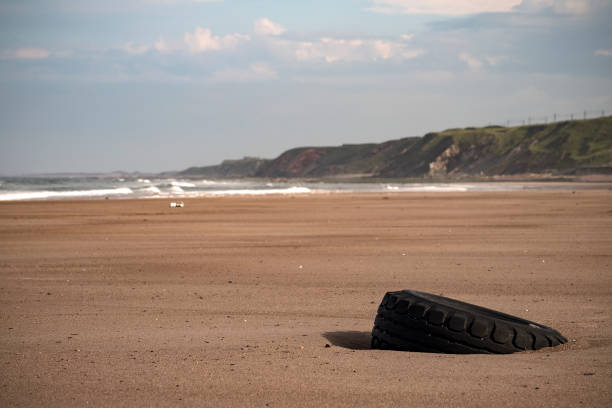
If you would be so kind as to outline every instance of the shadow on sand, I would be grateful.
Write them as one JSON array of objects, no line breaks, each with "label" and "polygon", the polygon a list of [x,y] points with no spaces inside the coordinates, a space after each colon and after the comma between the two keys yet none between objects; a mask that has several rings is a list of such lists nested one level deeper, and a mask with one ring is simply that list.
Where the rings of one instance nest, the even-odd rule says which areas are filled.
[{"label": "shadow on sand", "polygon": [[346,348],[353,350],[369,350],[371,347],[371,332],[355,331],[335,331],[333,332],[325,332],[322,336],[335,346]]}]

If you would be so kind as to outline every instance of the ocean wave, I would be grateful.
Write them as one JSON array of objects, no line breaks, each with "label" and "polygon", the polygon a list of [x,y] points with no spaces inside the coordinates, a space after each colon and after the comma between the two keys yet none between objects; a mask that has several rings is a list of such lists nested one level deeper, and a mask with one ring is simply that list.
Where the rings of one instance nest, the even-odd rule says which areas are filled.
[{"label": "ocean wave", "polygon": [[385,190],[392,192],[465,192],[469,191],[473,189],[473,187],[469,185],[453,184],[408,184],[404,185],[397,186],[391,185],[386,185]]},{"label": "ocean wave", "polygon": [[206,186],[213,185],[225,185],[230,184],[230,182],[224,181],[219,181],[203,179],[202,180],[198,180],[198,184]]},{"label": "ocean wave", "polygon": [[216,196],[249,195],[257,195],[280,194],[305,194],[314,192],[310,189],[305,187],[300,187],[294,186],[289,188],[277,189],[247,189],[225,190],[203,192],[203,193],[199,195],[208,196]]},{"label": "ocean wave", "polygon": [[158,187],[154,186],[148,186],[150,187],[143,188],[137,191],[151,192],[149,193],[160,194],[161,192],[161,191]]},{"label": "ocean wave", "polygon": [[58,191],[37,191],[17,192],[13,192],[6,194],[0,194],[0,201],[7,201],[30,200],[56,198],[92,197],[134,194],[130,188],[125,187],[125,188],[91,190]]},{"label": "ocean wave", "polygon": [[144,179],[140,178],[136,180],[138,181],[137,182],[148,184],[152,182],[148,179]]},{"label": "ocean wave", "polygon": [[178,188],[184,187],[191,188],[196,187],[196,185],[192,183],[181,181],[172,181],[170,184],[174,187],[180,187]]},{"label": "ocean wave", "polygon": [[184,193],[184,191],[180,186],[174,185],[170,188],[170,190],[171,192],[176,193]]}]

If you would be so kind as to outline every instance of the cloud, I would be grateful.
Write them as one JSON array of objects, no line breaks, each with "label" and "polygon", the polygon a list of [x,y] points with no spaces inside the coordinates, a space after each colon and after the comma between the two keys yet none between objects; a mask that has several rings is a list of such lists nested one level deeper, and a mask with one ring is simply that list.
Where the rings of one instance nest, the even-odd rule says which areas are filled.
[{"label": "cloud", "polygon": [[282,34],[287,31],[282,25],[275,23],[266,18],[262,18],[254,21],[254,32],[259,35],[266,35],[277,36]]},{"label": "cloud", "polygon": [[48,58],[52,54],[48,50],[40,48],[19,48],[14,50],[8,50],[4,51],[2,55],[4,59],[26,59],[31,60]]},{"label": "cloud", "polygon": [[468,53],[464,52],[463,52],[459,55],[459,59],[463,61],[468,65],[470,69],[477,70],[483,67],[483,62],[475,57],[474,57]]},{"label": "cloud", "polygon": [[158,41],[153,44],[153,48],[155,48],[158,52],[162,53],[166,53],[171,51],[171,48],[169,44],[161,37]]},{"label": "cloud", "polygon": [[[414,34],[404,34],[400,36],[401,41],[392,41],[376,39],[342,39],[326,37],[311,41],[300,41],[281,39],[268,39],[267,44],[274,53],[278,53],[287,57],[296,59],[300,61],[325,61],[329,63],[344,61],[372,61],[392,59],[412,59],[424,54],[424,50],[408,48],[405,43],[413,38]],[[262,18],[254,21],[254,32],[259,35],[270,36],[279,36],[287,31],[283,26],[266,18]]]},{"label": "cloud", "polygon": [[123,47],[124,52],[125,52],[130,55],[140,55],[144,54],[150,50],[150,47],[146,45],[138,45],[131,42],[127,42]]},{"label": "cloud", "polygon": [[367,61],[386,60],[391,58],[408,59],[414,58],[421,55],[425,52],[420,49],[408,49],[404,43],[381,40],[374,40],[322,38],[316,41],[289,43],[289,47],[293,47],[295,56],[298,60],[302,61],[323,60],[329,63],[344,61]]},{"label": "cloud", "polygon": [[497,0],[493,1],[487,0],[370,0],[374,4],[367,10],[379,13],[392,14],[431,14],[454,15],[461,15],[491,12],[510,12],[513,8],[521,3],[521,0]]},{"label": "cloud", "polygon": [[485,64],[489,66],[497,66],[503,61],[509,58],[506,56],[492,56],[486,55],[481,57],[476,57],[467,52],[463,52],[459,54],[459,59],[467,64],[471,70],[480,70]]},{"label": "cloud", "polygon": [[249,41],[250,37],[247,35],[236,33],[223,36],[214,36],[209,28],[205,28],[197,27],[193,33],[188,32],[184,34],[184,41],[188,49],[192,53],[198,53],[210,51],[217,51],[235,48],[239,43]]},{"label": "cloud", "polygon": [[600,56],[608,56],[608,57],[612,56],[612,49],[599,49],[594,52],[594,54]]},{"label": "cloud", "polygon": [[171,44],[162,37],[160,37],[159,40],[150,45],[144,44],[136,44],[132,42],[127,43],[121,48],[125,53],[132,56],[139,56],[145,54],[150,51],[154,50],[162,54],[183,50],[185,49],[185,43],[177,43]]},{"label": "cloud", "polygon": [[235,69],[233,68],[215,72],[211,78],[211,82],[235,82],[240,83],[273,80],[279,79],[277,73],[265,63],[255,63],[244,69]]},{"label": "cloud", "polygon": [[370,0],[372,5],[368,10],[374,12],[389,14],[430,14],[453,15],[464,15],[484,13],[506,13],[515,11],[533,13],[547,10],[559,14],[583,14],[598,7],[605,6],[609,0],[497,0],[493,1],[487,0]]},{"label": "cloud", "polygon": [[507,59],[507,57],[505,56],[485,56],[484,58],[489,65],[494,66],[499,65],[502,61]]},{"label": "cloud", "polygon": [[583,14],[597,7],[605,5],[606,0],[523,0],[516,8],[517,11],[528,12],[537,12],[549,10],[559,14]]},{"label": "cloud", "polygon": [[130,42],[126,43],[123,47],[123,51],[129,55],[133,56],[137,56],[145,54],[150,51],[154,50],[160,53],[168,53],[179,49],[183,47],[172,46],[168,43],[160,36],[160,39],[151,45],[141,45]]}]

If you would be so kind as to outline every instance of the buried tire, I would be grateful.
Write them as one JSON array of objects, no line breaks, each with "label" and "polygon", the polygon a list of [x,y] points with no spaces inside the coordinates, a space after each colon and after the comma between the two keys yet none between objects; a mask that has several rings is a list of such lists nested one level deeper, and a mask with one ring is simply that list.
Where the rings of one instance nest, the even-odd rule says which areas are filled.
[{"label": "buried tire", "polygon": [[566,343],[567,339],[554,329],[510,315],[475,305],[444,297],[427,293],[409,290],[385,293],[377,314],[372,332],[371,348],[428,352],[461,354],[482,353],[493,353],[504,354],[527,350],[534,350]]}]

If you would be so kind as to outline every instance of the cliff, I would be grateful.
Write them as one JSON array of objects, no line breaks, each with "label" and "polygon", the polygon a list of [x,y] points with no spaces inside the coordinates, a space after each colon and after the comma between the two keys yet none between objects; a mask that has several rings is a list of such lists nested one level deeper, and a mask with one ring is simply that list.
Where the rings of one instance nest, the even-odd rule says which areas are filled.
[{"label": "cliff", "polygon": [[549,124],[514,127],[495,127],[451,129],[440,132],[429,133],[422,137],[411,137],[374,144],[353,144],[331,147],[302,147],[289,150],[272,160],[249,158],[224,162],[217,166],[195,167],[182,171],[180,175],[231,178],[244,177],[293,178],[347,177],[351,176],[385,178],[441,178],[448,179],[475,176],[503,176],[525,174],[544,174],[567,175],[590,173],[612,173],[612,116],[596,119],[568,121]]}]

